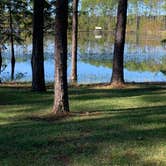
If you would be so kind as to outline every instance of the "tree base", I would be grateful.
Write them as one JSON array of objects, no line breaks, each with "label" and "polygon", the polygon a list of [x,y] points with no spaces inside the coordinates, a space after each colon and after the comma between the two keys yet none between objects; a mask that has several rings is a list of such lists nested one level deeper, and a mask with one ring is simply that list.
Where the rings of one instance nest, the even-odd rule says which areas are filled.
[{"label": "tree base", "polygon": [[32,82],[32,85],[31,90],[34,92],[46,92],[46,88],[45,84],[41,85],[37,85]]},{"label": "tree base", "polygon": [[69,112],[63,111],[56,111],[53,109],[52,113],[57,117],[65,117],[69,115]]},{"label": "tree base", "polygon": [[69,82],[71,86],[72,85],[77,85],[78,84],[77,79],[73,79],[71,78]]},{"label": "tree base", "polygon": [[46,88],[41,88],[43,89],[37,88],[32,88],[32,90],[31,88],[32,92],[38,92],[41,93],[39,92],[43,93],[46,92]]},{"label": "tree base", "polygon": [[124,88],[125,87],[125,83],[123,82],[119,82],[113,81],[112,83],[111,81],[111,86],[115,88]]}]

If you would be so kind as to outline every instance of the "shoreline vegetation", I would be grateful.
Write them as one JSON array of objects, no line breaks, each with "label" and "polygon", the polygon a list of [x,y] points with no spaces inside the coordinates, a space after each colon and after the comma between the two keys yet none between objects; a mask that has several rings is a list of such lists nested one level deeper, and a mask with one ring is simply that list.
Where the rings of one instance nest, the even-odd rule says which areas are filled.
[{"label": "shoreline vegetation", "polygon": [[[75,88],[84,87],[95,87],[93,88],[99,87],[103,88],[105,87],[114,88],[112,85],[111,87],[111,83],[84,83],[86,84],[82,83],[73,84],[69,82],[68,84],[69,88],[72,88],[77,87]],[[0,83],[0,88],[9,87],[18,88],[16,87],[21,88],[26,87],[30,89],[31,87],[31,82],[23,82],[17,81],[19,82],[13,81],[14,82],[10,81],[12,82],[4,82]],[[146,86],[150,85],[154,86],[161,85],[162,86],[166,85],[166,82],[162,82],[163,81],[159,82],[125,82],[124,85],[125,88],[128,88],[134,86],[132,87],[139,86],[137,87],[142,86]],[[55,83],[51,82],[47,82],[46,85],[47,88],[49,89],[53,89],[53,84]],[[116,88],[118,89],[120,87],[117,87],[119,86],[115,87]]]}]

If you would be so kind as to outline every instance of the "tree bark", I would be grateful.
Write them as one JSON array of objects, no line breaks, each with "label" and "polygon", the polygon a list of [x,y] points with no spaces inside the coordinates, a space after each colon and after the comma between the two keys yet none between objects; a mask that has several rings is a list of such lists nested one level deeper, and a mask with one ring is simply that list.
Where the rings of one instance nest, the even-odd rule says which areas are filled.
[{"label": "tree bark", "polygon": [[14,46],[13,31],[13,22],[11,8],[9,10],[9,16],[10,24],[9,22],[10,26],[10,36],[11,50],[11,80],[14,80],[14,76],[15,64],[15,59]]},{"label": "tree bark", "polygon": [[78,37],[78,0],[73,0],[73,10],[72,25],[72,57],[71,62],[72,60],[71,67],[71,77],[70,79],[71,83],[77,83],[77,53]]},{"label": "tree bark", "polygon": [[46,90],[45,84],[44,71],[44,58],[43,41],[43,35],[44,17],[44,0],[34,0],[33,15],[33,46],[31,62],[32,68],[32,90],[37,92],[41,92]]},{"label": "tree bark", "polygon": [[54,89],[55,87],[54,101],[53,112],[58,115],[60,114],[61,115],[67,114],[69,111],[68,93],[67,76],[67,36],[68,16],[68,0],[57,0],[56,3],[56,8],[55,27],[55,51],[56,49],[55,56],[55,80]]},{"label": "tree bark", "polygon": [[139,33],[140,27],[140,22],[141,18],[139,14],[139,2],[137,0],[136,5],[136,33]]},{"label": "tree bark", "polygon": [[112,84],[118,85],[119,84],[124,84],[124,54],[125,36],[126,30],[127,12],[127,0],[119,0],[118,7],[117,17],[117,21],[115,37],[114,51],[112,75],[112,80],[111,78]]}]

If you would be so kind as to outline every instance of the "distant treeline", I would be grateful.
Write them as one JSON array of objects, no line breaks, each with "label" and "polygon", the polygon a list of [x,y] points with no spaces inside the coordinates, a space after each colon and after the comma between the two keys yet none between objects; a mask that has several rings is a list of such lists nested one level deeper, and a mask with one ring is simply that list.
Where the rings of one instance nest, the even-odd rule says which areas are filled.
[{"label": "distant treeline", "polygon": [[[153,34],[157,33],[160,31],[165,31],[166,29],[166,16],[162,15],[158,16],[145,16],[129,15],[127,21],[127,31],[130,32],[137,32]],[[113,31],[115,30],[116,20],[116,16],[101,16],[91,15],[93,16],[85,15],[80,15],[79,18],[79,31],[91,31],[95,30],[95,26],[101,26],[103,30],[109,31]]]}]

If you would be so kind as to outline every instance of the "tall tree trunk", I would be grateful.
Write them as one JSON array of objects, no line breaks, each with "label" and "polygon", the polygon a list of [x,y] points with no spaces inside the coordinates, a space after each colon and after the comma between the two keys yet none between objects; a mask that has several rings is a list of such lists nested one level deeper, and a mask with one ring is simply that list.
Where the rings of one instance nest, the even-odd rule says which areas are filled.
[{"label": "tall tree trunk", "polygon": [[14,46],[13,31],[13,22],[11,8],[9,10],[9,18],[10,24],[9,22],[10,26],[10,36],[11,50],[11,80],[14,80],[14,75],[15,65],[15,61]]},{"label": "tall tree trunk", "polygon": [[[140,18],[141,18],[138,14],[137,12],[136,19],[136,43],[138,46],[139,42],[139,37],[140,33],[139,35],[140,25]],[[138,11],[138,10],[137,9],[137,11]]]},{"label": "tall tree trunk", "polygon": [[71,83],[77,83],[77,52],[78,36],[78,0],[73,0],[73,10],[72,25],[72,57],[71,62],[72,60],[71,67],[71,77],[70,79]]},{"label": "tall tree trunk", "polygon": [[140,20],[141,18],[139,14],[139,2],[137,0],[136,5],[136,33],[139,33],[140,27]]},{"label": "tall tree trunk", "polygon": [[53,112],[56,114],[67,114],[69,111],[68,94],[67,75],[67,36],[68,16],[68,0],[57,0],[56,3],[56,9],[55,28],[55,51],[56,49],[55,56],[55,84],[54,89],[55,87],[54,101]]},{"label": "tall tree trunk", "polygon": [[124,84],[124,53],[125,37],[126,29],[127,11],[127,0],[119,0],[117,16],[117,21],[116,30],[115,39],[114,52],[113,63],[113,67],[112,80],[111,78],[112,84],[118,85],[119,84]]},{"label": "tall tree trunk", "polygon": [[33,14],[33,46],[31,62],[32,68],[32,90],[35,91],[41,92],[46,90],[45,84],[44,71],[44,62],[43,39],[43,35],[44,17],[44,0],[34,0]]}]

